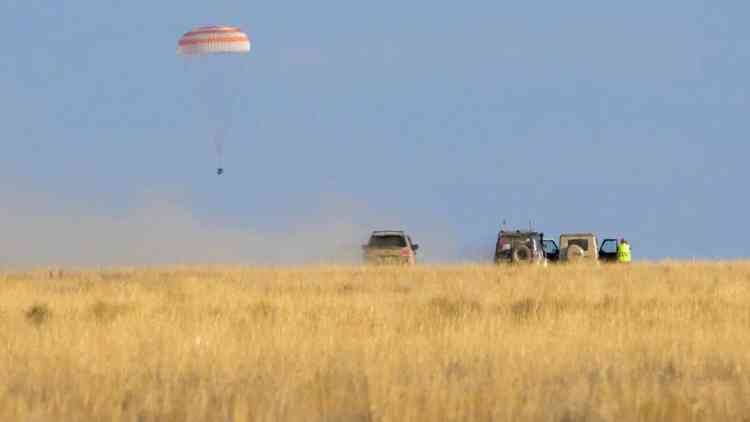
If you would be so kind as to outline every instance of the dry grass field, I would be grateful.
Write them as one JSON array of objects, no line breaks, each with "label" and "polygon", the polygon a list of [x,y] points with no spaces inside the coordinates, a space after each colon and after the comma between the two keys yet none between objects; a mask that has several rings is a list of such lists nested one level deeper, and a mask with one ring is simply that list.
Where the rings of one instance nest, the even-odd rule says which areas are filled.
[{"label": "dry grass field", "polygon": [[423,266],[412,269],[348,267],[256,268],[204,267],[86,271],[50,278],[47,272],[0,275],[0,421],[570,421],[750,421],[750,263],[676,263],[625,266],[524,268],[483,266]]}]

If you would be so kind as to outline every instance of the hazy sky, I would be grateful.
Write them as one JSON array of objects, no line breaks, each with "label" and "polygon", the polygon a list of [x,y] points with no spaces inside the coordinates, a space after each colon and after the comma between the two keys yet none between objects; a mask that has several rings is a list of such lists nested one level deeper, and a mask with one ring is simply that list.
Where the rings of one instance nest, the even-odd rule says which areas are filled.
[{"label": "hazy sky", "polygon": [[[0,108],[2,128],[0,163],[0,263],[33,263],[272,262],[330,257],[345,245],[357,246],[372,228],[406,227],[431,260],[446,260],[491,254],[493,240],[502,220],[519,227],[533,226],[553,236],[565,231],[594,231],[604,236],[626,236],[637,257],[748,257],[748,156],[750,48],[750,3],[738,1],[524,2],[277,2],[215,1],[193,2],[5,0],[0,5],[0,34],[5,41],[0,59]],[[236,118],[227,130],[223,177],[218,177],[209,126],[195,100],[195,81],[175,52],[177,38],[192,27],[204,24],[238,25],[253,38],[253,52],[238,76]]]}]

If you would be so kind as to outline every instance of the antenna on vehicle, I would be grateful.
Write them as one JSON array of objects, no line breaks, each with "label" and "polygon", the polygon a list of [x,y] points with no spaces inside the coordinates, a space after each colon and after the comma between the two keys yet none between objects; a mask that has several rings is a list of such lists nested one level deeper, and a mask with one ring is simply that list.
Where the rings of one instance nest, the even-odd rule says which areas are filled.
[{"label": "antenna on vehicle", "polygon": [[501,226],[501,230],[505,230],[507,225],[506,219],[503,219],[502,222]]},{"label": "antenna on vehicle", "polygon": [[534,230],[532,228],[532,220],[529,220],[529,231],[530,231]]}]

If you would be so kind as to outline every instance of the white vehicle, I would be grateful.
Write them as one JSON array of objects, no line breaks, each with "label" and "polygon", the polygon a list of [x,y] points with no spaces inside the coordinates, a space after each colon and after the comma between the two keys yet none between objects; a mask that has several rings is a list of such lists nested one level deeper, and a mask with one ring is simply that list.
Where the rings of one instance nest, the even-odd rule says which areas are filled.
[{"label": "white vehicle", "polygon": [[411,237],[403,231],[390,230],[384,231],[373,231],[367,244],[362,245],[364,262],[368,264],[387,264],[410,265],[416,264],[416,254],[420,246],[412,242]]}]

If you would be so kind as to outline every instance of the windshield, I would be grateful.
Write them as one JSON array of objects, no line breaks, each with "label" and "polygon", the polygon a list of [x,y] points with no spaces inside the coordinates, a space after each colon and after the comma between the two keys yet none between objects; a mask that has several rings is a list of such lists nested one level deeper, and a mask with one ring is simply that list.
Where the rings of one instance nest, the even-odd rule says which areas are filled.
[{"label": "windshield", "polygon": [[371,237],[368,246],[378,248],[402,248],[407,246],[404,236],[400,235],[378,235]]}]

